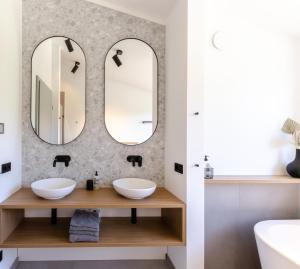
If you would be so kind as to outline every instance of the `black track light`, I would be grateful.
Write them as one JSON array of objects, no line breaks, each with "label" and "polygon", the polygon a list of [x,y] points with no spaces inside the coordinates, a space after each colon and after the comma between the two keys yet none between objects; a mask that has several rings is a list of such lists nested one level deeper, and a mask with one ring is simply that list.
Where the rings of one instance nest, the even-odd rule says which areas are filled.
[{"label": "black track light", "polygon": [[80,64],[81,63],[76,61],[74,66],[72,70],[70,71],[74,74],[75,74],[79,67]]},{"label": "black track light", "polygon": [[73,45],[72,47],[71,39],[69,38],[65,40],[65,43],[69,52],[73,52],[74,50]]},{"label": "black track light", "polygon": [[116,53],[112,58],[117,66],[119,67],[123,64],[122,63],[118,56],[123,54],[123,51],[118,49],[116,52]]}]

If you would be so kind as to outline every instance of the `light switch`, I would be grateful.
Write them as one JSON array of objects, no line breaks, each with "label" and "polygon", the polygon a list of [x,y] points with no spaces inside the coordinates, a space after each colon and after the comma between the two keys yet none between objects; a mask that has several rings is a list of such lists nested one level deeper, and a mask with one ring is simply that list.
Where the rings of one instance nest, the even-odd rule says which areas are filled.
[{"label": "light switch", "polygon": [[4,134],[4,123],[0,123],[0,134]]},{"label": "light switch", "polygon": [[0,167],[0,174],[2,174],[7,173],[11,171],[11,163],[10,162],[8,163],[2,164]]},{"label": "light switch", "polygon": [[183,169],[183,165],[178,163],[176,163],[175,162],[174,167],[175,172],[182,174],[184,173]]}]

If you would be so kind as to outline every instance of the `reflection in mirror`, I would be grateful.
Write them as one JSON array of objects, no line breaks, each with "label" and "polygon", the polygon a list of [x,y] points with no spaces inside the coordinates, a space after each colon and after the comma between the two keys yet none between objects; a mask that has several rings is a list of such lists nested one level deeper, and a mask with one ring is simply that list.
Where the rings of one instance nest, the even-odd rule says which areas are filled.
[{"label": "reflection in mirror", "polygon": [[35,50],[32,57],[32,80],[31,103],[31,121],[34,131],[40,138],[46,142],[59,145],[69,143],[79,136],[84,127],[85,121],[85,57],[83,51],[75,41],[65,37],[51,37],[40,43]]},{"label": "reflection in mirror", "polygon": [[152,136],[157,126],[158,102],[158,61],[154,50],[146,43],[137,39],[125,39],[116,43],[109,51],[106,58],[105,67],[105,121],[106,127],[111,136],[117,141],[123,144],[130,145],[135,145],[143,143]]}]

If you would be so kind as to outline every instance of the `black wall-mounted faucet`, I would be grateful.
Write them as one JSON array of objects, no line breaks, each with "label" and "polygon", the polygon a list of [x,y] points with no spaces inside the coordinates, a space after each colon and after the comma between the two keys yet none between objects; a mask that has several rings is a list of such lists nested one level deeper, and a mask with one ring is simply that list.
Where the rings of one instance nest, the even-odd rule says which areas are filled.
[{"label": "black wall-mounted faucet", "polygon": [[71,160],[71,157],[67,155],[60,155],[56,156],[53,163],[53,167],[56,167],[56,163],[58,162],[62,162],[65,163],[65,167],[68,167]]},{"label": "black wall-mounted faucet", "polygon": [[127,161],[132,163],[132,164],[134,168],[137,161],[139,167],[142,167],[142,158],[143,160],[142,156],[136,155],[131,155],[127,157]]}]

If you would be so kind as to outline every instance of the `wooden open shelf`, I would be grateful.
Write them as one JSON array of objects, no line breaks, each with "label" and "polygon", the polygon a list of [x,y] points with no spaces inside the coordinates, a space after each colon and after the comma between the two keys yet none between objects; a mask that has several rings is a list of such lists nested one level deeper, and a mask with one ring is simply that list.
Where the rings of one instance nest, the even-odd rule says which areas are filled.
[{"label": "wooden open shelf", "polygon": [[3,248],[17,248],[64,247],[113,247],[117,246],[121,247],[134,246],[174,246],[183,245],[183,243],[169,227],[163,222],[161,218],[156,218],[139,218],[137,224],[130,224],[130,218],[103,218],[100,228],[100,240],[96,243],[70,243],[68,239],[68,231],[70,220],[68,219],[58,219],[58,223],[55,225],[51,225],[49,219],[40,218],[28,219],[24,219],[16,229],[1,246]]},{"label": "wooden open shelf", "polygon": [[[185,217],[185,204],[169,192],[163,188],[159,188],[152,197],[141,200],[130,200],[120,196],[112,189],[108,188],[90,192],[82,189],[75,190],[71,195],[61,200],[51,201],[38,198],[28,189],[22,189],[0,204],[0,248],[7,248],[70,247],[94,247],[161,246],[180,246],[185,245],[186,236]],[[68,239],[68,231],[70,219],[64,218],[59,218],[56,225],[51,224],[49,218],[24,218],[24,213],[26,208],[139,208],[161,208],[162,212],[161,217],[138,217],[137,224],[132,224],[129,218],[102,218],[100,226],[100,240],[96,243],[70,243]]]},{"label": "wooden open shelf", "polygon": [[205,184],[209,185],[218,184],[300,184],[300,179],[294,178],[287,176],[217,176],[213,179],[205,179]]}]

